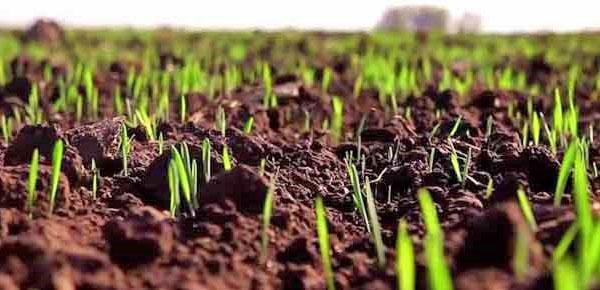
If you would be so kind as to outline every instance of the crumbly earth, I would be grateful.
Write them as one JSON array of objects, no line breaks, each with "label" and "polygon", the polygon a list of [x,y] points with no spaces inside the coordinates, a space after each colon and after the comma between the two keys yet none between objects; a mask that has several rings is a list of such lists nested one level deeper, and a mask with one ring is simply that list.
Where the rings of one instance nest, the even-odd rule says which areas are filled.
[{"label": "crumbly earth", "polygon": [[[325,285],[316,236],[314,198],[321,194],[327,207],[336,289],[396,289],[394,250],[398,221],[405,218],[417,249],[417,277],[419,289],[427,289],[425,263],[420,249],[424,230],[415,191],[425,186],[433,196],[445,234],[446,250],[456,289],[552,289],[547,263],[553,248],[575,218],[568,193],[561,208],[551,206],[562,152],[556,156],[545,146],[522,146],[516,129],[506,114],[508,100],[516,101],[516,109],[526,113],[526,99],[516,91],[474,89],[468,102],[461,102],[457,92],[428,88],[420,97],[410,96],[401,103],[402,112],[393,116],[380,106],[376,93],[366,90],[357,99],[352,96],[352,83],[345,78],[344,67],[350,66],[350,59],[340,59],[337,64],[330,93],[304,84],[294,75],[276,75],[274,91],[280,96],[278,109],[263,108],[260,84],[246,85],[209,103],[202,94],[189,94],[191,117],[184,125],[174,120],[158,125],[165,141],[165,151],[159,155],[158,142],[149,140],[141,127],[128,129],[133,137],[128,176],[123,176],[118,148],[119,131],[125,118],[113,115],[110,95],[103,94],[101,118],[78,124],[69,116],[52,116],[47,124],[20,127],[10,142],[0,145],[0,289],[324,289]],[[200,178],[199,211],[170,218],[167,167],[170,156],[169,145],[187,142],[194,157],[200,160],[200,146],[206,138],[212,143],[212,177],[208,182]],[[384,268],[377,268],[375,249],[360,215],[354,209],[344,156],[359,149],[353,134],[364,115],[366,121],[361,136],[361,151],[365,156],[365,173],[374,183],[377,210],[381,224],[387,262]],[[52,143],[61,138],[67,142],[56,212],[47,214]],[[453,174],[447,138],[458,116],[463,118],[451,141],[460,152],[472,151],[470,177],[463,186]],[[27,59],[31,72],[27,77],[14,79],[0,90],[3,109],[10,98],[26,100],[32,82],[41,73],[35,61]],[[335,143],[319,125],[330,116],[331,95],[340,95],[345,101],[342,143]],[[270,178],[275,178],[276,186],[266,262],[260,263],[262,209]],[[40,148],[41,168],[38,203],[31,214],[26,206],[28,164],[34,148]],[[530,250],[527,276],[517,278],[513,270],[514,246],[517,231],[525,232]],[[126,64],[118,62],[106,70],[98,69],[95,83],[101,91],[127,79]],[[516,191],[522,185],[532,203],[538,227],[534,232],[526,225],[516,201]],[[215,129],[214,120],[218,105],[224,108],[229,126],[224,137]],[[101,176],[97,197],[92,198],[90,160],[96,160]],[[595,119],[594,104],[583,97],[590,92],[581,91],[582,121]],[[231,150],[235,168],[225,173],[221,153],[225,143]],[[249,115],[254,116],[254,130],[248,135],[240,130]],[[303,131],[304,110],[310,110],[313,130]],[[431,148],[436,148],[434,167],[429,171],[427,158]],[[172,56],[164,56],[165,70],[181,61]],[[591,180],[593,201],[598,201],[599,180]],[[495,189],[490,197],[485,197],[486,185],[491,177]],[[589,159],[598,160],[598,143],[593,143]],[[494,129],[486,139],[486,121],[491,115]],[[545,77],[553,72],[531,71],[529,77]],[[537,109],[548,112],[549,102],[535,103]],[[264,177],[258,171],[262,159],[267,160]],[[432,129],[439,123],[439,129],[431,136]],[[49,83],[44,92],[53,92]],[[410,119],[404,112],[410,107]]]}]

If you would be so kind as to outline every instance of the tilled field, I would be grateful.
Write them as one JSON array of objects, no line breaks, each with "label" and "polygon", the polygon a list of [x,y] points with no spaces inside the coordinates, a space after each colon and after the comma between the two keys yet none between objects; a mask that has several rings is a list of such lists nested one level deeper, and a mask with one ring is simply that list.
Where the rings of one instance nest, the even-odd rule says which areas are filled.
[{"label": "tilled field", "polygon": [[[600,160],[597,124],[600,87],[600,38],[594,35],[485,36],[423,34],[217,33],[106,31],[65,31],[44,22],[27,31],[0,32],[0,104],[3,139],[0,151],[0,289],[325,289],[327,268],[321,247],[328,246],[335,289],[403,289],[410,278],[399,279],[412,261],[401,261],[397,246],[399,222],[410,235],[415,254],[414,275],[417,289],[594,289],[599,268],[600,226],[595,217],[600,186],[596,164]],[[442,268],[435,268],[433,229],[423,219],[424,196],[431,197],[443,232]],[[314,201],[323,198],[330,245],[319,234]],[[55,174],[57,143],[64,144],[60,176]],[[453,282],[436,284],[431,277],[442,277],[447,270]],[[32,191],[33,156],[40,154]],[[177,161],[183,155],[183,166],[194,170],[180,171]],[[572,288],[558,286],[581,280]],[[557,183],[565,195],[557,199]]]}]

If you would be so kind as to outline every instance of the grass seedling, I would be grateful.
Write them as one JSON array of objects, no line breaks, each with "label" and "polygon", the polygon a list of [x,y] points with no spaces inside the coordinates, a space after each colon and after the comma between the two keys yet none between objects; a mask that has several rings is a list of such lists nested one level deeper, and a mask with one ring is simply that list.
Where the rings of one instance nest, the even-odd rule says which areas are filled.
[{"label": "grass seedling", "polygon": [[13,119],[9,118],[7,118],[4,114],[0,119],[0,124],[2,127],[2,133],[4,142],[7,144],[9,143],[11,134],[12,134],[13,128]]},{"label": "grass seedling", "polygon": [[540,137],[541,127],[538,113],[534,112],[532,117],[531,124],[531,134],[535,145],[538,146],[540,141]]},{"label": "grass seedling", "polygon": [[207,182],[208,183],[210,179],[211,175],[211,145],[209,140],[205,138],[202,144],[202,157],[203,171],[206,183]]},{"label": "grass seedling", "polygon": [[149,116],[148,115],[145,110],[136,110],[136,116],[139,122],[143,127],[149,140],[153,141],[156,140],[156,124],[153,118]]},{"label": "grass seedling", "polygon": [[429,156],[428,159],[428,172],[432,173],[431,172],[433,171],[435,155],[436,150],[433,146],[430,150]]},{"label": "grass seedling", "polygon": [[578,142],[574,139],[568,147],[564,154],[560,169],[555,192],[554,201],[554,206],[559,206],[567,184],[568,178],[575,161],[577,153],[578,147]]},{"label": "grass seedling", "polygon": [[185,95],[182,94],[180,98],[180,106],[179,110],[180,114],[180,121],[181,123],[185,123],[187,119],[187,103]]},{"label": "grass seedling", "polygon": [[259,176],[264,176],[266,164],[266,159],[262,158],[264,159],[261,159],[259,164],[259,168],[258,172]]},{"label": "grass seedling", "polygon": [[122,124],[121,129],[120,139],[119,142],[119,146],[121,154],[122,164],[123,169],[122,171],[124,176],[128,176],[128,157],[131,150],[131,143],[133,139],[133,136],[130,137],[128,136],[127,127],[125,124]]},{"label": "grass seedling", "polygon": [[37,183],[39,171],[39,150],[36,148],[33,152],[31,161],[30,166],[27,185],[28,185],[27,206],[28,212],[32,213],[34,205],[37,199],[36,183]]},{"label": "grass seedling", "polygon": [[228,146],[224,144],[223,149],[222,157],[223,161],[223,166],[225,171],[230,171],[232,168],[232,163],[231,158],[229,152]]},{"label": "grass seedling", "polygon": [[352,187],[352,197],[355,208],[357,209],[363,218],[366,228],[370,234],[371,230],[368,219],[367,211],[364,205],[363,197],[358,171],[355,165],[348,160],[346,160],[346,167]]},{"label": "grass seedling", "polygon": [[523,148],[527,147],[528,145],[529,127],[529,123],[525,122],[523,125],[521,132],[522,140],[522,144],[521,144]]},{"label": "grass seedling", "polygon": [[515,241],[513,263],[513,269],[515,273],[517,280],[523,280],[524,277],[529,267],[529,257],[528,240],[527,236],[528,236],[523,227],[519,227],[515,235]]},{"label": "grass seedling", "polygon": [[270,66],[266,63],[264,63],[262,69],[262,80],[264,93],[263,98],[263,106],[268,109],[271,102],[271,97],[273,94],[272,79]]},{"label": "grass seedling", "polygon": [[554,289],[559,290],[578,290],[585,289],[582,284],[579,277],[577,268],[574,261],[568,257],[557,262],[554,267],[553,271]]},{"label": "grass seedling", "polygon": [[449,137],[453,137],[457,132],[460,126],[461,120],[462,120],[462,116],[459,116],[457,120],[455,122],[449,134]]},{"label": "grass seedling", "polygon": [[588,249],[592,231],[594,226],[593,217],[591,206],[591,202],[589,200],[589,196],[587,174],[585,161],[582,152],[578,151],[575,158],[573,169],[573,199],[577,216],[577,221],[580,227],[582,244],[580,247],[581,252],[579,257],[585,257],[589,254],[584,251]]},{"label": "grass seedling", "polygon": [[170,192],[170,203],[169,210],[171,217],[175,217],[179,206],[180,200],[180,193],[179,176],[176,163],[174,160],[170,160],[168,167],[168,180]]},{"label": "grass seedling", "polygon": [[575,239],[578,232],[578,227],[577,223],[573,223],[567,230],[563,235],[554,250],[552,255],[552,259],[555,264],[560,262],[566,255],[573,242]]},{"label": "grass seedling", "polygon": [[[194,173],[190,163],[189,150],[187,150],[187,146],[184,144],[181,149],[181,153],[175,146],[171,146],[171,161],[175,168],[175,172],[183,193],[183,196],[190,207],[191,214],[195,216],[194,205],[197,203],[192,199],[195,197],[192,193],[197,183],[197,177],[193,177]],[[175,194],[172,191],[171,195]],[[173,177],[168,177],[171,179]]]},{"label": "grass seedling", "polygon": [[517,196],[520,208],[521,208],[522,213],[532,230],[536,230],[537,228],[537,223],[536,223],[532,208],[529,202],[526,194],[523,188],[519,187],[517,191]]},{"label": "grass seedling", "polygon": [[494,182],[492,177],[489,177],[488,182],[486,186],[485,196],[484,197],[485,199],[489,199],[492,195],[494,190]]},{"label": "grass seedling", "polygon": [[415,264],[415,255],[412,241],[407,229],[406,221],[400,220],[398,227],[396,245],[396,265],[397,287],[400,290],[414,290],[416,284],[415,279],[416,275]]},{"label": "grass seedling", "polygon": [[493,127],[493,118],[491,114],[486,120],[486,127],[485,140],[488,140],[492,133]]},{"label": "grass seedling", "polygon": [[252,132],[254,120],[253,116],[250,116],[246,121],[243,128],[243,132],[246,134],[250,134]]},{"label": "grass seedling", "polygon": [[331,84],[333,77],[333,73],[331,69],[332,68],[326,67],[323,71],[321,86],[322,92],[327,92]]},{"label": "grass seedling", "polygon": [[158,152],[161,156],[164,151],[164,140],[163,133],[161,132],[159,133],[158,142]]},{"label": "grass seedling", "polygon": [[466,161],[464,165],[463,171],[461,176],[462,180],[461,182],[462,184],[463,189],[464,188],[466,184],[466,180],[468,179],[469,173],[469,168],[471,164],[472,155],[472,151],[471,147],[469,147]]},{"label": "grass seedling", "polygon": [[91,163],[92,179],[92,198],[95,200],[97,196],[97,194],[99,179],[100,174],[99,169],[97,167],[95,159],[92,159]]},{"label": "grass seedling", "polygon": [[60,175],[64,150],[64,146],[63,141],[59,139],[54,145],[53,149],[52,158],[51,186],[51,190],[49,195],[50,201],[49,199],[50,205],[49,212],[52,213],[55,205],[56,196],[57,196]]},{"label": "grass seedling", "polygon": [[424,247],[428,272],[429,289],[438,290],[452,290],[453,288],[452,280],[449,268],[445,260],[443,244],[444,239],[442,230],[437,215],[436,209],[433,201],[429,193],[426,189],[422,188],[417,192],[422,215],[427,233],[425,238]]},{"label": "grass seedling", "polygon": [[374,199],[369,180],[368,176],[365,180],[365,190],[367,202],[367,209],[371,231],[371,235],[376,249],[378,268],[383,269],[385,266],[386,261],[385,256],[385,249],[382,238],[381,233],[381,229],[378,218]]},{"label": "grass seedling", "polygon": [[449,138],[448,141],[451,146],[450,159],[453,170],[458,181],[462,184],[463,180],[463,177],[461,173],[460,166],[457,153],[455,149],[452,144],[452,142]]},{"label": "grass seedling", "polygon": [[224,110],[220,105],[217,110],[216,119],[215,124],[216,122],[216,129],[220,132],[222,137],[226,137],[227,122],[226,115]]},{"label": "grass seedling", "polygon": [[342,136],[343,122],[344,114],[343,116],[344,106],[343,100],[339,97],[335,96],[332,99],[332,107],[331,128],[333,140],[336,144],[341,140]]},{"label": "grass seedling", "polygon": [[273,197],[275,190],[275,183],[274,178],[270,183],[264,203],[262,215],[262,221],[261,242],[261,246],[260,263],[262,264],[266,263],[268,246],[269,239],[267,230],[269,228],[272,215],[273,207]]},{"label": "grass seedling", "polygon": [[331,254],[331,250],[328,231],[326,214],[322,198],[319,194],[316,199],[315,206],[316,216],[317,230],[320,253],[322,261],[325,277],[327,290],[335,290],[334,275],[332,267]]}]

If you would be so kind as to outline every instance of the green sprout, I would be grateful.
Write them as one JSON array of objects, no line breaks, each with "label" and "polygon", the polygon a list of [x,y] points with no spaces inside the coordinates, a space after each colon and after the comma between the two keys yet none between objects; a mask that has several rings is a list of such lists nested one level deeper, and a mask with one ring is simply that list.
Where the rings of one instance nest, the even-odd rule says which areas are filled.
[{"label": "green sprout", "polygon": [[462,120],[462,116],[459,116],[455,122],[450,132],[449,133],[449,137],[453,137],[457,132],[460,126]]},{"label": "green sprout", "polygon": [[261,256],[260,260],[262,265],[266,261],[267,255],[268,245],[269,239],[267,231],[270,225],[271,218],[273,209],[273,204],[274,202],[273,197],[275,190],[275,182],[273,178],[270,183],[268,189],[263,208],[262,219],[261,244]]},{"label": "green sprout", "polygon": [[223,148],[222,158],[223,160],[223,166],[225,171],[230,171],[232,168],[232,161],[230,155],[229,150],[227,145],[224,145]]},{"label": "green sprout", "polygon": [[62,162],[64,151],[64,146],[63,142],[60,138],[54,145],[53,149],[52,158],[52,164],[51,185],[51,189],[49,197],[50,199],[50,205],[49,212],[52,213],[55,205],[55,202],[58,190],[59,181],[61,170]]},{"label": "green sprout", "polygon": [[271,99],[274,94],[273,92],[273,88],[271,72],[270,66],[266,63],[264,63],[262,69],[262,81],[264,90],[263,101],[263,105],[265,108],[269,108],[271,104]]},{"label": "green sprout", "polygon": [[523,188],[519,187],[518,191],[517,189],[517,194],[519,205],[523,214],[523,215],[528,223],[532,230],[536,230],[537,228],[537,223],[536,223],[532,208],[529,202],[526,194]]},{"label": "green sprout", "polygon": [[353,191],[352,192],[352,197],[355,208],[357,209],[363,218],[366,227],[369,234],[371,231],[370,227],[367,213],[367,209],[365,208],[363,198],[358,171],[355,165],[346,160],[346,167]]},{"label": "green sprout", "polygon": [[458,181],[462,184],[463,180],[463,177],[460,168],[460,166],[457,153],[455,149],[452,144],[451,140],[449,138],[449,145],[450,143],[452,149],[450,153],[450,161],[456,177]]},{"label": "green sprout", "polygon": [[92,159],[91,163],[92,179],[92,196],[94,200],[96,199],[97,195],[98,186],[100,173],[99,168],[98,169],[96,163],[95,159]]},{"label": "green sprout", "polygon": [[365,181],[365,190],[367,202],[367,210],[371,232],[372,238],[375,246],[377,257],[378,267],[382,269],[385,267],[386,260],[385,255],[385,249],[382,238],[381,233],[381,228],[377,214],[375,203],[368,176]]},{"label": "green sprout", "polygon": [[333,273],[331,257],[331,248],[330,244],[329,237],[326,214],[322,198],[320,195],[318,195],[315,204],[316,218],[317,230],[320,253],[322,261],[323,267],[325,273],[326,285],[327,290],[335,290],[334,273]]},{"label": "green sprout", "polygon": [[180,98],[180,110],[179,108],[180,116],[180,121],[181,123],[185,123],[187,119],[187,104],[186,97],[183,93]]},{"label": "green sprout", "polygon": [[128,176],[129,171],[128,170],[128,156],[131,150],[131,145],[134,136],[128,137],[127,126],[124,124],[122,124],[120,138],[118,147],[120,148],[122,163],[123,171],[122,171],[124,176]]},{"label": "green sprout", "polygon": [[529,260],[528,235],[522,227],[517,229],[515,240],[513,264],[513,268],[518,281],[523,279],[529,267]]},{"label": "green sprout", "polygon": [[396,265],[397,287],[400,290],[414,290],[416,284],[415,255],[412,241],[407,229],[406,221],[401,220],[398,225],[396,245]]},{"label": "green sprout", "polygon": [[9,143],[10,139],[13,129],[13,120],[12,118],[8,118],[4,115],[2,115],[0,119],[0,126],[2,127],[2,131],[3,139],[5,143]]},{"label": "green sprout", "polygon": [[266,160],[264,158],[260,160],[258,173],[260,177],[261,176],[264,176],[266,164]]},{"label": "green sprout", "polygon": [[436,149],[433,146],[430,150],[429,156],[428,159],[428,171],[429,173],[433,172],[433,171],[435,156]]},{"label": "green sprout", "polygon": [[452,290],[453,288],[452,280],[449,268],[445,260],[443,241],[444,241],[443,234],[437,215],[436,209],[432,199],[429,193],[424,187],[418,190],[418,197],[427,234],[424,242],[426,261],[427,260],[429,288],[435,290]]},{"label": "green sprout", "polygon": [[161,132],[159,133],[158,142],[158,154],[161,155],[164,151],[164,140],[163,133]]},{"label": "green sprout", "polygon": [[143,126],[147,136],[148,136],[148,139],[152,141],[156,140],[156,122],[155,122],[153,117],[148,116],[148,115],[145,110],[139,111],[141,110],[136,110],[136,116],[138,120],[142,125]]},{"label": "green sprout", "polygon": [[169,210],[171,217],[175,217],[179,206],[180,200],[180,185],[179,176],[177,166],[175,160],[170,160],[168,167],[168,181],[170,192],[170,203]]},{"label": "green sprout", "polygon": [[578,227],[577,223],[573,223],[562,236],[560,240],[554,250],[552,255],[552,259],[554,264],[559,263],[567,253],[572,244],[575,239],[578,232]]},{"label": "green sprout", "polygon": [[[195,160],[191,160],[189,150],[185,142],[181,147],[181,153],[175,146],[171,146],[171,154],[172,152],[171,160],[173,163],[175,168],[173,174],[176,174],[184,197],[190,208],[191,214],[195,215],[195,209],[197,190],[197,166]],[[169,177],[171,183],[173,178],[174,177]],[[172,196],[177,192],[172,192],[171,195]]]},{"label": "green sprout", "polygon": [[252,132],[254,121],[254,117],[252,116],[250,116],[246,121],[244,124],[243,131],[246,134],[250,134]]},{"label": "green sprout", "polygon": [[344,114],[344,105],[343,101],[340,97],[334,96],[332,99],[332,113],[333,113],[331,121],[331,126],[333,139],[335,143],[338,143],[342,137],[343,122]]},{"label": "green sprout", "polygon": [[205,138],[202,144],[202,161],[205,180],[208,183],[211,177],[211,145],[209,140]]},{"label": "green sprout", "polygon": [[553,270],[554,284],[554,289],[559,290],[578,290],[586,288],[581,286],[582,285],[575,262],[571,259],[562,259],[556,263]]},{"label": "green sprout", "polygon": [[522,139],[522,144],[521,144],[523,148],[528,146],[529,127],[529,123],[524,123],[521,131]]},{"label": "green sprout", "polygon": [[489,199],[492,195],[494,190],[494,182],[492,177],[489,177],[488,180],[488,182],[486,186],[485,196],[484,197],[485,199]]},{"label": "green sprout", "polygon": [[219,106],[217,111],[216,118],[216,129],[220,132],[222,137],[226,137],[227,121],[226,115],[224,109],[220,106]]},{"label": "green sprout", "polygon": [[541,127],[538,113],[534,112],[532,117],[531,124],[531,134],[535,145],[538,146],[540,141],[540,137]]},{"label": "green sprout", "polygon": [[332,81],[333,77],[333,73],[331,69],[332,68],[326,67],[323,71],[321,86],[321,88],[323,92],[327,92],[328,91]]},{"label": "green sprout", "polygon": [[576,157],[578,148],[577,141],[573,141],[568,147],[564,154],[564,156],[559,170],[559,174],[555,191],[554,200],[554,205],[559,206],[561,202],[562,197],[566,188],[569,176],[575,162]]},{"label": "green sprout", "polygon": [[30,213],[32,212],[35,203],[37,199],[36,183],[37,183],[39,171],[39,151],[37,148],[33,151],[28,178],[28,187],[27,204],[27,208]]}]

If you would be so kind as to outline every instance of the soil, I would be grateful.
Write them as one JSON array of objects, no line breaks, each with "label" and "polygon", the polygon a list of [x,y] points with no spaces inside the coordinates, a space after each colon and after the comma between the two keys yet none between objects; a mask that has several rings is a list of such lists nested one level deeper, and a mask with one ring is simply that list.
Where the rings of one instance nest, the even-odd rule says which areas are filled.
[{"label": "soil", "polygon": [[[118,139],[123,118],[114,115],[108,93],[101,109],[101,118],[77,125],[70,116],[53,116],[46,125],[20,127],[15,137],[0,147],[0,289],[324,289],[325,285],[318,248],[313,201],[318,194],[324,197],[331,238],[336,289],[396,289],[394,250],[398,221],[405,218],[419,253],[424,229],[415,191],[426,186],[434,198],[446,238],[446,251],[457,289],[552,289],[546,264],[558,240],[575,218],[568,194],[561,208],[552,207],[552,197],[562,152],[555,156],[545,145],[521,147],[516,130],[506,116],[507,100],[515,100],[524,107],[524,98],[513,91],[472,91],[471,102],[461,104],[457,92],[428,88],[421,97],[408,97],[401,105],[399,114],[392,117],[378,103],[377,96],[366,90],[359,99],[352,96],[352,83],[345,80],[344,68],[350,66],[349,59],[337,59],[330,93],[301,83],[296,77],[276,74],[275,91],[281,97],[278,109],[263,108],[260,85],[246,85],[210,104],[202,94],[189,93],[191,120],[183,124],[173,120],[159,125],[167,149],[159,155],[157,142],[148,140],[142,128],[131,128],[132,142],[128,176],[122,175]],[[170,218],[166,167],[170,157],[169,144],[189,143],[192,155],[200,160],[200,146],[206,137],[212,142],[212,178],[199,184],[199,210],[194,214]],[[344,156],[359,149],[351,136],[363,117],[367,116],[360,149],[365,155],[365,173],[375,182],[377,211],[382,225],[387,263],[383,269],[377,268],[375,250],[360,216],[354,209]],[[47,214],[51,145],[58,137],[66,141],[56,212]],[[459,114],[463,120],[453,138],[454,146],[462,152],[472,149],[471,178],[463,187],[452,173],[447,138]],[[32,74],[12,80],[0,90],[3,109],[10,99],[24,100],[41,66],[33,60],[19,59]],[[318,124],[328,117],[333,93],[345,99],[343,142],[336,144]],[[40,148],[41,170],[37,208],[30,216],[25,204],[28,165],[34,148]],[[277,176],[266,263],[260,261],[262,210],[269,180]],[[516,230],[524,228],[530,251],[530,270],[526,276],[517,278],[512,265]],[[125,82],[127,62],[100,69],[94,84],[101,89]],[[532,203],[539,229],[531,231],[520,214],[515,191],[522,185]],[[543,81],[556,72],[538,58],[528,66],[529,77]],[[213,126],[214,117],[218,104],[224,108],[230,125],[223,137]],[[96,160],[101,176],[97,199],[92,198],[90,160]],[[418,254],[418,289],[427,289],[423,255]],[[160,65],[166,70],[183,62],[173,54],[160,55]],[[234,168],[225,173],[221,153],[225,143],[231,150]],[[56,34],[51,25],[42,24],[27,35]],[[255,116],[254,131],[245,135],[240,129],[249,115]],[[314,129],[308,133],[303,130],[304,110],[310,110]],[[433,170],[428,171],[427,158],[430,148],[437,148]],[[494,132],[486,139],[484,135],[487,117],[492,115]],[[487,179],[492,178],[495,186],[491,198],[485,198]],[[435,110],[441,108],[440,126],[435,136],[429,134],[438,122]],[[598,201],[599,183],[594,180],[592,200]],[[259,174],[260,160],[267,159],[264,177]],[[583,103],[582,120],[592,114]],[[598,150],[590,150],[590,159],[599,159]],[[540,103],[540,109],[548,112],[550,104]],[[411,108],[411,118],[406,118],[405,108]]]}]

